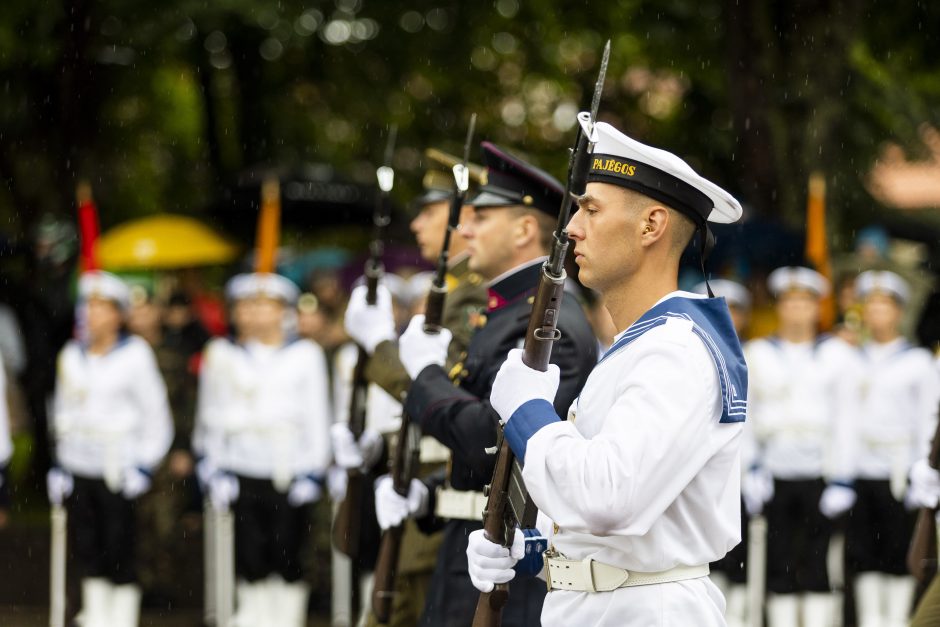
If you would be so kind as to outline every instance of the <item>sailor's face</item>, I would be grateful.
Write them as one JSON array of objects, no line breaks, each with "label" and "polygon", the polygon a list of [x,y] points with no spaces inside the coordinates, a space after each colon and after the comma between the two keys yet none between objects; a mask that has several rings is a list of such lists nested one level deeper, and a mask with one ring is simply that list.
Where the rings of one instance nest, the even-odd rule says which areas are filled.
[{"label": "sailor's face", "polygon": [[874,292],[867,295],[863,302],[862,315],[864,325],[870,330],[877,333],[892,332],[898,328],[903,312],[897,301],[891,295],[879,292]]},{"label": "sailor's face", "polygon": [[446,200],[425,205],[414,219],[410,222],[410,227],[415,236],[422,258],[428,261],[436,261],[443,247],[443,242],[448,218],[449,204]]},{"label": "sailor's face", "polygon": [[462,232],[467,242],[467,249],[470,254],[468,264],[470,269],[478,273],[485,279],[492,279],[511,269],[511,263],[516,223],[520,218],[507,208],[496,207],[494,208],[478,208],[473,211],[469,220],[462,225]]},{"label": "sailor's face", "polygon": [[820,310],[819,297],[813,292],[803,289],[789,289],[778,296],[776,306],[779,322],[784,326],[790,326],[815,324],[819,321]]},{"label": "sailor's face", "polygon": [[603,293],[608,292],[633,272],[637,258],[634,252],[638,247],[638,239],[632,236],[638,232],[637,212],[630,208],[629,199],[619,187],[603,183],[588,183],[585,194],[579,201],[579,208],[568,224],[568,233],[574,243],[575,262],[579,265],[579,279],[586,286]]},{"label": "sailor's face", "polygon": [[285,312],[285,307],[283,302],[279,299],[262,296],[251,299],[252,307],[252,315],[253,321],[257,328],[262,333],[281,326]]},{"label": "sailor's face", "polygon": [[241,299],[236,301],[232,304],[230,316],[232,325],[235,330],[236,336],[239,341],[244,341],[254,336],[254,331],[253,309],[252,305],[247,299]]},{"label": "sailor's face", "polygon": [[117,304],[110,300],[97,297],[92,297],[85,300],[86,323],[89,336],[93,339],[116,333],[120,328],[123,321],[123,314]]}]

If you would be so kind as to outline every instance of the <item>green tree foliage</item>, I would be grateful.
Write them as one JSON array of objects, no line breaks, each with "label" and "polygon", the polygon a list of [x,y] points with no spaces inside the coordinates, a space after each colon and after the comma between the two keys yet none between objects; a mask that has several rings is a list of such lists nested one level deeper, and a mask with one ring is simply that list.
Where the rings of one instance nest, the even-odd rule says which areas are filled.
[{"label": "green tree foliage", "polygon": [[0,13],[0,211],[5,232],[27,233],[43,213],[70,214],[76,178],[92,180],[106,227],[133,216],[164,210],[199,213],[247,168],[327,163],[353,182],[371,182],[388,123],[399,124],[397,193],[403,201],[418,185],[421,150],[430,144],[456,150],[471,111],[480,115],[478,136],[508,145],[562,176],[576,111],[587,104],[604,40],[610,36],[613,49],[601,116],[640,139],[668,147],[741,196],[758,213],[801,223],[808,172],[822,168],[830,178],[830,203],[845,228],[869,221],[876,207],[861,183],[883,140],[894,138],[914,147],[920,122],[940,123],[937,16],[927,2],[824,0],[624,0],[601,3],[558,0],[412,0],[403,3],[370,0],[5,0]]}]

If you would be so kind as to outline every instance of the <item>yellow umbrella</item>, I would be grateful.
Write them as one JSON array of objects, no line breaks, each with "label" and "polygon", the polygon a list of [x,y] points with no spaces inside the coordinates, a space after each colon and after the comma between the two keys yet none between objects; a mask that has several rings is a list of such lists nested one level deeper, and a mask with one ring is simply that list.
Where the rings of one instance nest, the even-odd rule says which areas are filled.
[{"label": "yellow umbrella", "polygon": [[113,269],[166,269],[226,263],[231,261],[238,255],[238,248],[198,220],[180,215],[162,214],[131,221],[115,227],[102,235],[98,240],[96,249],[98,260],[102,267]]}]

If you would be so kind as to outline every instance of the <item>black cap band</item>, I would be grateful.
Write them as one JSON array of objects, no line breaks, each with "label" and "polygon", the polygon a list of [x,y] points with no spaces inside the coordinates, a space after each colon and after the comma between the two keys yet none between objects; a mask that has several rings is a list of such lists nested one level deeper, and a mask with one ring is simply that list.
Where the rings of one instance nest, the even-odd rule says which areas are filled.
[{"label": "black cap band", "polygon": [[714,206],[713,201],[704,193],[675,176],[647,164],[632,159],[628,160],[620,156],[605,154],[593,154],[587,181],[607,183],[627,188],[664,203],[670,207],[686,215],[699,227],[705,223]]}]

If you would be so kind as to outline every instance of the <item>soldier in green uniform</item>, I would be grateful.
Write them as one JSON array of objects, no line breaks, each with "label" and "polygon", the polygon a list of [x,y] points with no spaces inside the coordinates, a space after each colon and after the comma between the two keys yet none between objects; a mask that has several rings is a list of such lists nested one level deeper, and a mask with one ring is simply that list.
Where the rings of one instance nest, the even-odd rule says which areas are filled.
[{"label": "soldier in green uniform", "polygon": [[[448,290],[443,313],[443,326],[451,331],[453,339],[449,347],[447,368],[459,373],[477,317],[486,305],[487,292],[480,275],[469,270],[466,242],[458,230],[451,238],[447,284]],[[425,596],[441,542],[441,534],[423,535],[411,520],[407,522],[401,548],[393,612],[388,624],[395,626],[413,626],[417,623],[425,604]],[[432,263],[437,261],[443,246],[453,187],[453,176],[449,170],[460,159],[434,149],[428,149],[426,155],[429,166],[423,181],[424,192],[412,202],[417,212],[410,225],[423,258]],[[410,378],[399,360],[397,343],[393,337],[384,337],[371,348],[371,357],[365,370],[369,381],[378,385],[399,401],[404,398],[411,384]],[[447,460],[447,449],[431,438],[424,437],[421,444],[421,474],[425,475],[443,467]],[[369,321],[359,319],[354,303],[347,312],[346,327],[369,327]],[[481,184],[483,167],[470,164],[471,183]],[[468,204],[461,213],[461,222],[474,210]],[[378,624],[371,614],[368,620],[369,625]],[[349,433],[345,446],[352,444]],[[334,442],[334,446],[344,446],[342,442]]]}]

